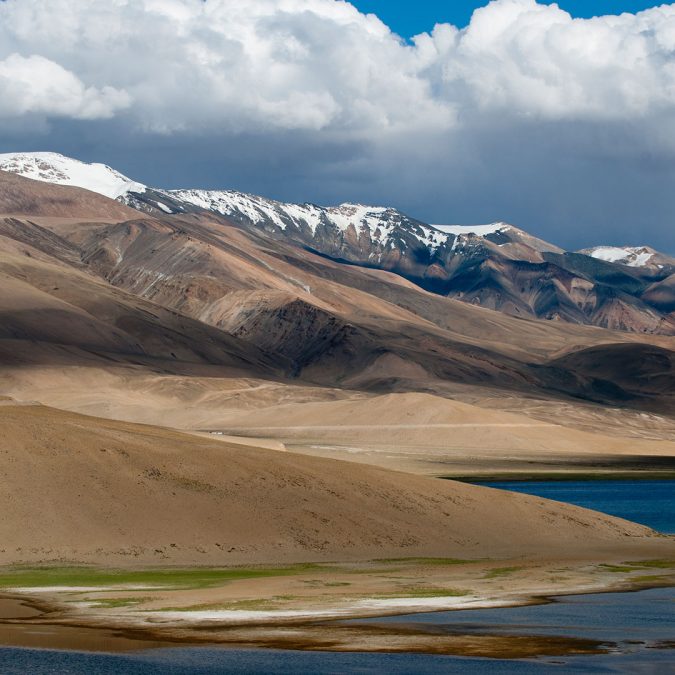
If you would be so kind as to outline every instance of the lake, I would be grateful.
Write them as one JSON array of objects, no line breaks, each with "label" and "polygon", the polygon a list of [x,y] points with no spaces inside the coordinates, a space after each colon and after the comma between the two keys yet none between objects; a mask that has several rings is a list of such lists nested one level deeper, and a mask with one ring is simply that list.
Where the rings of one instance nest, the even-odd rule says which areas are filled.
[{"label": "lake", "polygon": [[587,480],[585,481],[514,481],[480,482],[481,485],[534,495],[558,501],[566,502],[613,515],[646,525],[662,533],[675,534],[675,480]]}]

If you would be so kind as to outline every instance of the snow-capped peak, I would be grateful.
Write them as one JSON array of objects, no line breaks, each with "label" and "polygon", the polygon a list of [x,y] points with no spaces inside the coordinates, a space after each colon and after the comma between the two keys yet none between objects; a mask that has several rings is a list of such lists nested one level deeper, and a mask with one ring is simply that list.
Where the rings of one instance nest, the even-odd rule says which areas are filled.
[{"label": "snow-capped peak", "polygon": [[582,251],[594,258],[608,262],[617,263],[633,267],[639,267],[647,265],[655,255],[655,251],[647,247],[623,247],[600,246]]},{"label": "snow-capped peak", "polygon": [[459,236],[471,234],[482,237],[502,231],[510,228],[511,226],[503,222],[496,222],[491,224],[481,225],[442,225],[434,224],[432,227],[445,233]]},{"label": "snow-capped peak", "polygon": [[443,225],[429,225],[409,217],[394,208],[345,202],[337,206],[325,207],[307,203],[302,204],[286,203],[233,190],[213,190],[191,189],[169,190],[154,189],[131,179],[106,165],[98,163],[90,164],[53,152],[0,153],[0,169],[45,182],[81,187],[117,200],[142,210],[160,210],[167,213],[180,213],[191,206],[212,211],[244,223],[265,228],[302,231],[313,236],[324,228],[345,233],[353,228],[359,236],[364,233],[382,246],[395,246],[400,237],[416,240],[432,252],[450,243],[455,250],[461,235],[475,235],[481,237],[511,228],[504,222],[475,226]]},{"label": "snow-capped peak", "polygon": [[29,153],[16,153],[0,154],[0,170],[16,173],[25,177],[44,182],[81,187],[113,199],[124,198],[128,192],[144,193],[146,189],[145,185],[132,180],[108,166],[100,163],[89,164],[53,152],[33,152]]},{"label": "snow-capped peak", "polygon": [[314,236],[320,226],[328,226],[345,233],[351,226],[358,232],[364,230],[369,231],[371,236],[384,244],[388,241],[396,229],[405,223],[407,228],[420,242],[431,248],[436,248],[447,241],[447,235],[428,225],[412,220],[393,208],[349,203],[344,203],[338,206],[324,207],[306,203],[302,204],[287,203],[235,191],[181,190],[172,190],[165,193],[175,200],[219,213],[228,217],[258,226],[271,226],[284,230],[290,227],[301,230],[309,230]]}]

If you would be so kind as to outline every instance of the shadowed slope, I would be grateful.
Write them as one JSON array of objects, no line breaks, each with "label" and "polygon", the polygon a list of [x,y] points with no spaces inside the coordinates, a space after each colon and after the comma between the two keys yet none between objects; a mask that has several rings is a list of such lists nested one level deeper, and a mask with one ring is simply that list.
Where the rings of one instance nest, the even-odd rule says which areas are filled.
[{"label": "shadowed slope", "polygon": [[291,360],[293,375],[316,383],[378,390],[434,388],[438,382],[454,382],[522,391],[540,389],[556,395],[578,395],[597,401],[633,400],[641,394],[625,382],[613,388],[611,373],[606,373],[600,386],[555,367],[547,368],[547,361],[559,351],[569,351],[571,343],[581,349],[605,342],[633,342],[641,340],[668,347],[674,343],[669,337],[640,337],[558,322],[522,320],[428,293],[389,273],[343,265],[261,234],[244,232],[215,217],[188,215],[159,219],[146,218],[127,223],[76,228],[60,226],[53,228],[80,250],[87,265],[112,284],[234,334],[265,351]]},{"label": "shadowed slope", "polygon": [[[43,252],[48,237],[29,244],[4,236],[0,222],[0,278],[2,282],[0,293],[0,360],[3,365],[21,363],[64,363],[108,362],[144,364],[152,368],[169,369],[185,364],[208,364],[228,367],[235,373],[257,374],[278,377],[289,366],[282,358],[271,358],[252,345],[207,325],[114,288],[77,266],[63,262],[71,252],[64,246],[55,246],[55,255],[61,255],[62,261]],[[15,221],[14,226],[20,226],[23,221]],[[23,232],[31,232],[28,224]]]}]

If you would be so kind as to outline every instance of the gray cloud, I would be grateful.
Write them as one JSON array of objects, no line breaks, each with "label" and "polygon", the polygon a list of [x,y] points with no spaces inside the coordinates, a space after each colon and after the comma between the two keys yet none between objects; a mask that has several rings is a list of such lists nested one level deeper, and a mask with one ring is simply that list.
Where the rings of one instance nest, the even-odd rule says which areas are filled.
[{"label": "gray cloud", "polygon": [[142,181],[163,186],[234,187],[285,199],[322,202],[354,200],[392,204],[431,222],[509,220],[569,247],[599,243],[649,243],[673,252],[671,187],[675,165],[675,4],[636,14],[577,21],[556,7],[525,0],[497,0],[477,11],[466,30],[443,24],[405,44],[374,16],[364,16],[347,2],[328,0],[205,0],[7,0],[0,5],[0,140],[5,150],[49,149],[108,163]]}]

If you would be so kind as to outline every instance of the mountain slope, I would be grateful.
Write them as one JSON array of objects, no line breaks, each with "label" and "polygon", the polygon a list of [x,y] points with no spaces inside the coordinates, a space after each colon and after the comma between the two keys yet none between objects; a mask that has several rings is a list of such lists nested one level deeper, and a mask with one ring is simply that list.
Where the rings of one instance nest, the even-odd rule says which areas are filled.
[{"label": "mountain slope", "polygon": [[58,218],[85,218],[93,220],[102,219],[110,221],[120,221],[139,216],[138,212],[133,209],[88,190],[74,187],[64,192],[61,186],[29,179],[10,172],[0,171],[0,215],[25,215]]},{"label": "mountain slope", "polygon": [[261,231],[274,238],[311,250],[336,261],[393,272],[432,292],[513,315],[600,326],[616,330],[675,335],[675,316],[659,294],[648,290],[675,272],[675,260],[648,248],[595,247],[574,255],[503,222],[479,226],[429,225],[408,216],[393,208],[346,204],[335,207],[285,203],[235,191],[179,190],[159,190],[136,182],[103,165],[88,165],[51,153],[24,153],[0,156],[0,168],[47,181],[81,186],[104,193],[150,215],[211,213],[250,231]]},{"label": "mountain slope", "polygon": [[533,497],[336,461],[201,439],[163,429],[86,417],[37,406],[16,406],[9,402],[0,407],[0,421],[6,443],[5,478],[0,486],[2,563],[30,563],[50,561],[107,564],[193,564],[213,565],[361,560],[420,556],[465,558],[554,557],[578,559],[609,550],[615,553],[668,549],[668,543],[647,528],[605,515]]},{"label": "mountain slope", "polygon": [[[231,369],[233,373],[258,373],[273,377],[281,376],[291,365],[279,355],[267,356],[254,346],[201,322],[118,289],[90,273],[78,247],[56,233],[26,217],[0,217],[0,277],[2,284],[0,295],[0,364],[131,361],[169,368],[178,363],[212,365]],[[18,195],[23,203],[33,202],[40,212],[50,211],[51,197],[59,210],[74,204],[74,210],[89,208],[101,218],[107,201],[114,217],[138,213],[103,197],[75,188],[48,186],[45,194],[41,186],[35,193],[36,182],[0,172],[0,206],[8,182],[14,197]],[[54,226],[54,220],[62,227],[87,227],[77,219],[43,218]]]},{"label": "mountain slope", "polygon": [[0,170],[17,174],[42,182],[79,187],[101,194],[112,199],[123,197],[130,192],[141,193],[145,191],[146,186],[130,179],[105,164],[89,164],[51,152],[40,152],[36,153],[18,153],[0,154]]},{"label": "mountain slope", "polygon": [[[419,316],[355,288],[322,278],[323,259],[289,246],[277,246],[275,253],[289,253],[289,262],[279,259],[267,248],[273,241],[194,217],[170,220],[139,219],[119,224],[93,224],[85,228],[53,226],[81,251],[82,263],[111,284],[154,303],[168,307],[227,332],[283,360],[289,358],[295,376],[330,384],[367,372],[367,368],[389,353],[439,372],[440,377],[521,381],[528,366],[505,355],[490,356],[491,349],[478,348],[458,335],[452,339],[432,324],[422,327]],[[306,262],[317,265],[315,274],[300,270],[290,256],[297,251]],[[428,333],[426,346],[420,349],[418,335]],[[347,276],[364,274],[357,268],[347,268]],[[504,361],[502,369],[492,365],[495,360]],[[470,315],[481,311],[467,308]]]},{"label": "mountain slope", "polygon": [[632,391],[630,385],[613,387],[569,374],[561,378],[559,367],[546,368],[549,357],[572,343],[583,349],[599,342],[616,342],[620,336],[564,324],[520,320],[424,292],[394,275],[336,263],[293,246],[194,215],[160,219],[143,218],[118,224],[52,225],[80,251],[82,265],[111,284],[155,304],[165,306],[231,335],[288,365],[286,372],[299,380],[370,390],[440,390],[452,383],[516,391],[541,390],[550,394],[582,396],[597,400],[640,400],[640,390]]}]

